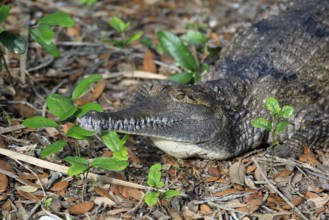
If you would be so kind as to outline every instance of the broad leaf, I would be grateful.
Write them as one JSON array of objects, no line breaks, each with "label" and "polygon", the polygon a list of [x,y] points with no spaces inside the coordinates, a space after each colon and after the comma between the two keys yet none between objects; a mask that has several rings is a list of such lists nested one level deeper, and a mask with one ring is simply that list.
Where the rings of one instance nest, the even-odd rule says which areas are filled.
[{"label": "broad leaf", "polygon": [[57,117],[62,121],[68,118],[74,114],[78,109],[75,105],[74,107],[72,100],[64,96],[57,94],[52,94],[48,96],[46,100],[47,106],[51,112],[53,114]]},{"label": "broad leaf", "polygon": [[39,28],[40,36],[45,43],[48,44],[52,43],[52,40],[54,36],[54,32],[52,30],[49,25],[40,25]]},{"label": "broad leaf", "polygon": [[200,46],[204,46],[207,43],[208,39],[204,34],[198,31],[194,30],[189,30],[185,36],[184,34],[181,38],[185,41],[192,45]]},{"label": "broad leaf", "polygon": [[101,136],[104,143],[112,152],[118,151],[122,145],[119,137],[117,133],[113,131],[108,131],[110,132],[103,132]]},{"label": "broad leaf", "polygon": [[178,82],[182,84],[187,84],[191,82],[193,78],[192,74],[184,72],[180,73],[179,73],[172,75],[169,76],[168,79],[169,80],[176,82]]},{"label": "broad leaf", "polygon": [[42,34],[39,29],[35,28],[34,29],[30,29],[30,33],[32,38],[39,44],[40,44],[42,48],[43,48],[49,53],[55,57],[59,57],[60,56],[60,52],[59,51],[53,42],[48,42],[43,39]]},{"label": "broad leaf", "polygon": [[0,23],[4,22],[7,18],[9,14],[10,10],[10,7],[8,5],[4,5],[0,7]]},{"label": "broad leaf", "polygon": [[74,125],[76,126],[73,126],[67,131],[66,136],[69,137],[75,138],[78,139],[87,139],[87,137],[92,136],[96,134],[96,132],[83,129],[78,126]]},{"label": "broad leaf", "polygon": [[130,22],[126,23],[122,20],[116,16],[112,18],[109,23],[116,31],[121,33],[126,31],[126,29],[130,26]]},{"label": "broad leaf", "polygon": [[163,31],[161,31],[157,33],[158,39],[162,47],[163,48],[183,67],[193,72],[197,71],[198,67],[196,62],[193,56],[181,39],[171,32]]},{"label": "broad leaf", "polygon": [[113,158],[118,159],[116,160],[120,160],[127,161],[128,159],[128,154],[127,149],[126,147],[122,147],[118,150],[113,152]]},{"label": "broad leaf", "polygon": [[271,122],[266,119],[262,118],[258,118],[256,119],[252,122],[252,126],[258,128],[265,129],[270,132],[272,128]]},{"label": "broad leaf", "polygon": [[51,155],[58,152],[62,149],[67,145],[67,142],[62,140],[58,140],[60,141],[55,141],[55,142],[47,146],[43,149],[42,149],[40,154],[43,158]]},{"label": "broad leaf", "polygon": [[77,157],[67,156],[69,157],[65,157],[63,160],[71,164],[72,164],[68,170],[68,174],[71,176],[76,176],[81,174],[86,171],[89,167],[89,163],[88,163],[87,159],[81,157]]},{"label": "broad leaf", "polygon": [[90,111],[94,110],[92,111],[102,112],[104,111],[102,107],[98,104],[93,102],[90,102],[80,107],[79,108],[80,111],[79,112],[77,115],[77,118],[80,118]]},{"label": "broad leaf", "polygon": [[54,127],[58,127],[58,124],[54,121],[50,119],[40,116],[35,116],[24,120],[22,124],[26,127],[31,128],[37,128]]},{"label": "broad leaf", "polygon": [[11,33],[7,31],[2,31],[0,34],[0,42],[11,52],[21,54],[25,53],[27,45],[27,42],[21,37],[17,35]]},{"label": "broad leaf", "polygon": [[102,79],[102,75],[98,74],[93,74],[80,81],[73,91],[72,95],[72,99],[74,100],[82,96],[88,89],[91,84]]},{"label": "broad leaf", "polygon": [[266,104],[265,105],[267,109],[271,114],[271,115],[276,116],[281,110],[278,100],[275,98],[271,97],[266,100]]},{"label": "broad leaf", "polygon": [[56,12],[51,14],[50,14],[43,17],[39,20],[38,24],[55,25],[66,27],[72,27],[74,24],[74,22],[72,18],[67,14],[63,12]]},{"label": "broad leaf", "polygon": [[279,113],[278,116],[281,117],[288,119],[291,118],[294,112],[294,108],[292,107],[293,106],[285,105]]},{"label": "broad leaf", "polygon": [[152,206],[156,204],[159,200],[160,192],[148,192],[145,197],[144,199],[146,204],[149,206]]},{"label": "broad leaf", "polygon": [[126,44],[129,45],[135,41],[137,41],[143,34],[143,32],[141,31],[139,31],[137,32],[133,35],[127,40]]},{"label": "broad leaf", "polygon": [[279,134],[283,133],[283,132],[288,125],[289,125],[289,121],[285,120],[281,120],[283,121],[279,121],[276,126],[275,133],[275,135],[279,135]]},{"label": "broad leaf", "polygon": [[111,158],[99,157],[92,161],[91,165],[95,167],[97,167],[108,170],[115,171],[119,171],[123,170],[129,165],[128,161],[124,160],[119,160],[115,158]]},{"label": "broad leaf", "polygon": [[168,199],[173,197],[181,195],[179,194],[181,193],[176,190],[168,190],[163,194],[163,198],[164,198]]},{"label": "broad leaf", "polygon": [[161,164],[157,163],[157,164],[152,165],[149,170],[147,184],[151,187],[161,188],[164,184],[165,183],[161,182]]}]

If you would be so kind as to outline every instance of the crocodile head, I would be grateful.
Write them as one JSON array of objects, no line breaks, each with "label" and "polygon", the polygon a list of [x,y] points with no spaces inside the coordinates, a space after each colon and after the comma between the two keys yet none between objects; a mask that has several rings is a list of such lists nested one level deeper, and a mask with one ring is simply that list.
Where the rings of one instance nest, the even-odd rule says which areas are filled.
[{"label": "crocodile head", "polygon": [[156,145],[167,153],[176,157],[186,157],[197,156],[207,158],[209,157],[200,155],[205,153],[199,152],[199,145],[218,139],[218,135],[225,134],[224,130],[227,125],[227,118],[216,100],[216,94],[210,89],[201,85],[192,85],[188,86],[178,85],[154,85],[140,88],[129,102],[129,106],[120,111],[116,112],[100,113],[92,111],[79,119],[80,126],[86,129],[97,131],[111,130],[123,133],[138,135],[142,135],[150,137]]}]

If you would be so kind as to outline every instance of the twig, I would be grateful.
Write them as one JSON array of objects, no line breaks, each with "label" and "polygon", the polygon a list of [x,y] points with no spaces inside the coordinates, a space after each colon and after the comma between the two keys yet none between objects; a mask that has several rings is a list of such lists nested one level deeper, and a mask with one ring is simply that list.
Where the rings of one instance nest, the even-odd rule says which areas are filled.
[{"label": "twig", "polygon": [[25,105],[33,109],[34,111],[41,112],[41,110],[35,107],[30,103],[26,101],[18,101],[20,100],[16,101],[8,101],[4,100],[6,101],[1,101],[0,104],[20,104]]},{"label": "twig", "polygon": [[258,168],[261,175],[265,181],[267,185],[269,185],[271,189],[281,197],[292,209],[293,210],[295,211],[297,215],[299,215],[302,219],[307,220],[308,218],[302,214],[302,213],[294,204],[289,201],[289,199],[284,196],[271,182],[267,177],[263,171],[260,167],[257,160],[256,161],[255,157],[252,157],[252,160],[255,164],[257,168]]},{"label": "twig", "polygon": [[18,125],[16,125],[4,128],[2,127],[0,127],[0,134],[9,133],[15,131],[20,130],[25,128],[26,127],[20,124]]},{"label": "twig", "polygon": [[[20,177],[11,172],[0,168],[0,173],[1,173],[16,180],[17,181],[25,185],[27,185]],[[2,148],[1,151],[3,150]]]},{"label": "twig", "polygon": [[[8,157],[12,159],[16,159],[22,161],[26,163],[32,164],[36,166],[42,167],[46,169],[55,171],[60,172],[66,174],[68,173],[68,167],[60,165],[43,160],[30,156],[12,151],[5,149],[0,149],[0,154]],[[105,176],[101,176],[93,173],[89,173],[88,176],[89,179],[94,179],[94,180],[112,184],[130,187],[133,188],[142,189],[146,190],[150,189],[149,187],[142,185],[125,181]]]},{"label": "twig", "polygon": [[[30,19],[30,15],[29,13],[25,13],[23,9],[21,7],[20,17],[19,15],[20,23],[20,27],[21,25],[20,32],[20,36],[25,39],[28,39],[28,29]],[[25,53],[21,54],[19,58],[20,58],[20,80],[24,85],[26,82],[26,78],[25,74],[27,63],[28,46],[27,44]],[[28,45],[28,40],[26,41]]]},{"label": "twig", "polygon": [[165,79],[166,77],[162,75],[158,74],[150,73],[151,72],[137,71],[123,71],[125,72],[111,73],[106,73],[102,74],[104,79],[114,78],[117,77],[121,76],[130,77],[138,78],[151,79]]},{"label": "twig", "polygon": [[37,66],[29,68],[27,71],[27,72],[31,72],[36,71],[43,68],[48,66],[49,65],[53,62],[55,58],[51,56],[48,58],[43,60],[43,62]]}]

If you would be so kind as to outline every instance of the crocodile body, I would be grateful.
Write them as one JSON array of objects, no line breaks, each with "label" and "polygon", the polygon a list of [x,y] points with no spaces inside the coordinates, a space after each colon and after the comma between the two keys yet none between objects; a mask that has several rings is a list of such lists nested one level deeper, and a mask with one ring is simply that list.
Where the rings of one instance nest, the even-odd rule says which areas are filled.
[{"label": "crocodile body", "polygon": [[91,112],[79,120],[82,127],[93,130],[113,130],[125,133],[149,136],[157,146],[167,153],[176,157],[199,157],[209,159],[224,159],[235,156],[266,143],[272,143],[267,131],[252,127],[251,122],[256,118],[261,117],[270,118],[264,106],[265,100],[269,97],[275,97],[283,104],[294,105],[295,111],[293,118],[294,125],[289,127],[280,137],[281,144],[275,148],[274,153],[279,156],[289,156],[296,157],[302,150],[305,145],[314,148],[327,148],[329,144],[329,0],[300,0],[290,3],[288,8],[276,15],[272,15],[253,24],[238,35],[224,52],[214,69],[203,78],[203,83],[196,85],[173,85],[165,82],[152,85],[144,85],[134,94],[129,102],[129,106],[118,112],[103,113]]}]

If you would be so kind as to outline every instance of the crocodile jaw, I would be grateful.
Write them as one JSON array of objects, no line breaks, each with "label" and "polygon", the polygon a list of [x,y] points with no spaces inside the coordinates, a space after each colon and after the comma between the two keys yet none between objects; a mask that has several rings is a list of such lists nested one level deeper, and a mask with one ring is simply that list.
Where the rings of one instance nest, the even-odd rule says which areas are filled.
[{"label": "crocodile jaw", "polygon": [[196,144],[194,144],[186,142],[181,142],[170,140],[169,140],[162,138],[152,137],[150,138],[157,147],[162,150],[166,153],[174,157],[179,158],[200,157],[206,159],[214,160],[215,159],[224,159],[229,157],[230,155],[224,152],[218,151],[211,151],[204,148],[202,148]]}]

